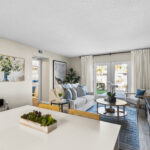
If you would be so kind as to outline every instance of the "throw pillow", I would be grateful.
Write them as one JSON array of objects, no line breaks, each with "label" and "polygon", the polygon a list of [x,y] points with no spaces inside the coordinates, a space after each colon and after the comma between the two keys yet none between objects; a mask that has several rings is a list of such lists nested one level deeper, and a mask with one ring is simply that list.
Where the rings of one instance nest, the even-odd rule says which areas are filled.
[{"label": "throw pillow", "polygon": [[72,88],[71,85],[72,84],[67,83],[69,84],[63,84],[62,87],[65,88]]},{"label": "throw pillow", "polygon": [[88,91],[87,92],[87,88],[85,85],[81,86],[82,90],[83,89],[85,95],[87,95]]},{"label": "throw pillow", "polygon": [[79,85],[79,83],[74,83],[76,84],[71,84],[72,89],[73,88],[77,88]]},{"label": "throw pillow", "polygon": [[77,98],[77,92],[75,88],[72,88],[70,89],[72,93],[72,100],[76,100]]},{"label": "throw pillow", "polygon": [[85,92],[81,86],[79,86],[76,88],[77,94],[78,95],[76,96],[81,97],[86,95]]},{"label": "throw pillow", "polygon": [[145,90],[139,89],[137,89],[136,93],[136,97],[143,96],[144,96]]},{"label": "throw pillow", "polygon": [[65,94],[64,98],[68,100],[72,100],[72,93],[70,89],[68,88],[64,88]]}]

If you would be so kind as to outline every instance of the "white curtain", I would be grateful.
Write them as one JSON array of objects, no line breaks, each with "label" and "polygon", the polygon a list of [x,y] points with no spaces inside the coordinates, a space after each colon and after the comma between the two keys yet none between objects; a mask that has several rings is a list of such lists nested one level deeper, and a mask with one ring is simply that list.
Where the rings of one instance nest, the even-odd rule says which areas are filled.
[{"label": "white curtain", "polygon": [[93,64],[93,56],[82,56],[81,59],[81,83],[82,85],[86,85],[87,87],[88,92],[93,92],[93,67],[94,69]]},{"label": "white curtain", "polygon": [[145,49],[143,50],[135,50],[131,52],[131,56],[132,72],[132,92],[135,92],[137,88],[138,89],[150,89],[150,49]]}]

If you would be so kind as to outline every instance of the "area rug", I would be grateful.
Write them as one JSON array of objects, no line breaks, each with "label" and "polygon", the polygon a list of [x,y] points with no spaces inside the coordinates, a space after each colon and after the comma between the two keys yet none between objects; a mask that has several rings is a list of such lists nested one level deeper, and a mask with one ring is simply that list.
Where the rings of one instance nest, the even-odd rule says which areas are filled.
[{"label": "area rug", "polygon": [[[116,118],[106,117],[101,115],[101,120],[104,121],[112,123],[119,124],[121,125],[121,128],[119,138],[119,144],[120,150],[139,150],[139,135],[137,115],[137,112],[135,108],[127,107],[126,106],[127,115],[124,119],[124,117],[120,119],[119,123]],[[96,103],[94,106],[87,110],[87,112],[97,113],[97,108]]]}]

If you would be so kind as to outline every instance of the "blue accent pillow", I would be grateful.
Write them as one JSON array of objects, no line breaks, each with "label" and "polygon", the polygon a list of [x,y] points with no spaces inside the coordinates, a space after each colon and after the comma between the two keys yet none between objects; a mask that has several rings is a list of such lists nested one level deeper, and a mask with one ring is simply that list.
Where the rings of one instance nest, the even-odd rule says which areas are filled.
[{"label": "blue accent pillow", "polygon": [[136,93],[136,97],[140,96],[144,96],[145,90],[137,89]]},{"label": "blue accent pillow", "polygon": [[87,95],[88,91],[87,92],[87,87],[86,86],[82,86],[82,88],[84,91],[85,95]]}]

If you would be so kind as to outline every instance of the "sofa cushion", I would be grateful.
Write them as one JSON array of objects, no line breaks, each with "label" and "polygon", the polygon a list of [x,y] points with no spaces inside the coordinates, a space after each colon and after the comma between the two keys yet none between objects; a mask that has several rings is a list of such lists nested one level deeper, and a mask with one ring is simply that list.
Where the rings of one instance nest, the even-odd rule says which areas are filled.
[{"label": "sofa cushion", "polygon": [[87,96],[82,96],[86,98],[87,102],[95,100],[95,96],[93,95],[85,95]]},{"label": "sofa cushion", "polygon": [[74,101],[75,107],[75,108],[79,108],[84,106],[87,102],[87,101],[85,97],[76,97],[78,98]]},{"label": "sofa cushion", "polygon": [[127,102],[134,104],[138,104],[137,103],[139,99],[134,96],[129,96],[131,97],[127,97]]},{"label": "sofa cushion", "polygon": [[77,98],[77,92],[75,88],[70,88],[70,89],[72,93],[72,100],[76,100]]},{"label": "sofa cushion", "polygon": [[132,104],[136,104],[137,106],[138,100],[140,100],[140,104],[145,104],[145,100],[143,99],[136,98],[135,96],[130,96],[132,97],[127,97],[127,102],[131,103]]},{"label": "sofa cushion", "polygon": [[150,90],[146,90],[144,94],[144,96],[150,96]]}]

